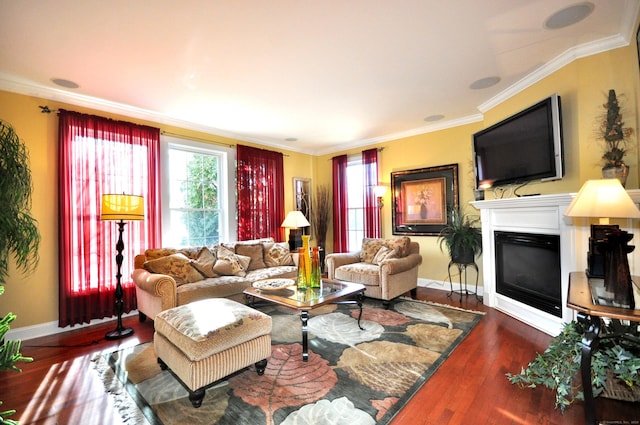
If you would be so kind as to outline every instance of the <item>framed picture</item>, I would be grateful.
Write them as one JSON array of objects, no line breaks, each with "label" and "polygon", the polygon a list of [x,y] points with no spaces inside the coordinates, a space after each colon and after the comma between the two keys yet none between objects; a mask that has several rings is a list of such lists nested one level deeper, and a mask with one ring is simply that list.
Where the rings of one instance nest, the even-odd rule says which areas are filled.
[{"label": "framed picture", "polygon": [[448,223],[450,210],[458,208],[459,199],[458,188],[458,164],[450,164],[441,166],[404,171],[392,172],[391,177],[393,208],[393,234],[400,235],[428,235],[437,236],[442,228]]}]

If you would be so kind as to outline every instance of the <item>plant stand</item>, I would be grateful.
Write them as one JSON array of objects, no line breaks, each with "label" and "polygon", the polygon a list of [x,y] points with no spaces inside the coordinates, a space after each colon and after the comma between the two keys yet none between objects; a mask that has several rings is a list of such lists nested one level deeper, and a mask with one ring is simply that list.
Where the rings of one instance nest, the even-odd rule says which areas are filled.
[{"label": "plant stand", "polygon": [[[482,301],[481,300],[477,293],[479,274],[479,270],[477,265],[475,261],[470,263],[458,263],[450,261],[448,268],[448,277],[450,285],[450,291],[446,296],[451,297],[454,293],[458,293],[460,296],[459,300],[461,303],[463,294],[466,296],[470,295],[474,295],[478,301]],[[476,276],[475,283],[475,291],[469,291],[467,285],[467,269],[470,267],[475,269]],[[459,290],[454,290],[453,288],[451,270],[452,266],[454,266],[458,269],[458,273],[459,279],[461,286]],[[464,280],[463,277],[463,272],[464,274]]]}]

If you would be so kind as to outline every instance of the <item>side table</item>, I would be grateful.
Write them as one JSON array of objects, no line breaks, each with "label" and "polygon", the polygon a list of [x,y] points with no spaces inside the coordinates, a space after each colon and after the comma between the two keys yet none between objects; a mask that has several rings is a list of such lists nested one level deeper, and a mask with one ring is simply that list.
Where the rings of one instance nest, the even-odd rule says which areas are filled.
[{"label": "side table", "polygon": [[[600,338],[601,322],[602,318],[607,318],[615,321],[626,320],[634,322],[640,322],[640,310],[616,307],[608,304],[604,301],[598,301],[599,296],[592,294],[592,283],[595,287],[595,278],[591,283],[585,272],[571,272],[569,280],[569,291],[567,301],[567,307],[577,311],[577,321],[585,326],[585,335],[582,341],[581,366],[581,375],[583,387],[585,416],[587,425],[596,425],[595,404],[591,382],[591,359],[593,352],[597,349]],[[626,339],[640,343],[639,335],[625,334],[605,336]],[[634,281],[638,282],[638,277],[632,277]]]},{"label": "side table", "polygon": [[[475,262],[469,263],[455,263],[451,260],[448,266],[448,277],[450,285],[450,291],[446,296],[451,297],[454,293],[458,293],[460,296],[460,303],[462,300],[462,295],[474,295],[478,301],[482,300],[478,297],[477,293],[479,274],[479,270],[477,265]],[[475,291],[469,291],[467,287],[467,270],[469,267],[475,269],[476,276],[475,283]],[[458,273],[461,286],[460,290],[453,290],[451,271],[452,266],[454,266],[458,269]],[[464,283],[463,280],[463,272],[464,274]]]}]

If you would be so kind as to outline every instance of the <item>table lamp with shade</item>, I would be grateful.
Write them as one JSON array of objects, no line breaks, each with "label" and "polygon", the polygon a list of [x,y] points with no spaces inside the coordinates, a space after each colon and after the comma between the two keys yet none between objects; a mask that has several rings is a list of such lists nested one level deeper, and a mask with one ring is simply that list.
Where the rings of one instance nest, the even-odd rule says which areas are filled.
[{"label": "table lamp with shade", "polygon": [[617,178],[609,179],[588,180],[582,187],[565,212],[565,216],[574,217],[598,218],[600,223],[591,225],[591,233],[589,241],[588,264],[587,274],[591,277],[604,278],[605,289],[614,294],[614,302],[619,305],[634,308],[633,286],[629,269],[627,254],[633,251],[634,247],[627,244],[634,236],[626,231],[620,230],[618,226],[609,224],[609,218],[640,218],[640,211]]},{"label": "table lamp with shade", "polygon": [[302,246],[302,235],[301,228],[310,226],[310,224],[306,218],[301,211],[290,211],[285,218],[280,227],[290,228],[289,237],[289,246],[291,253],[295,252],[297,248]]},{"label": "table lamp with shade", "polygon": [[104,337],[108,340],[113,340],[128,337],[134,333],[133,329],[122,326],[123,300],[123,290],[121,282],[121,269],[123,261],[123,256],[124,244],[122,236],[124,231],[125,221],[135,221],[144,220],[144,204],[142,196],[121,194],[103,194],[102,201],[101,220],[117,221],[119,233],[119,237],[116,246],[117,253],[116,258],[117,271],[116,276],[115,304],[117,316],[117,324],[116,329],[107,333]]}]

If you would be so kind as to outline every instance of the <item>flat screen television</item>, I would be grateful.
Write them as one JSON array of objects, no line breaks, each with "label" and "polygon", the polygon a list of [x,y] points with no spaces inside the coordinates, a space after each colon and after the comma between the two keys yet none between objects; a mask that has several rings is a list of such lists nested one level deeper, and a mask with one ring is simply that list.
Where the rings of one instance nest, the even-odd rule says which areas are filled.
[{"label": "flat screen television", "polygon": [[544,181],[560,179],[564,176],[561,106],[560,96],[554,94],[549,97],[524,110],[473,135],[473,146],[476,184],[477,188],[487,188],[509,184],[521,184],[536,180]]}]

